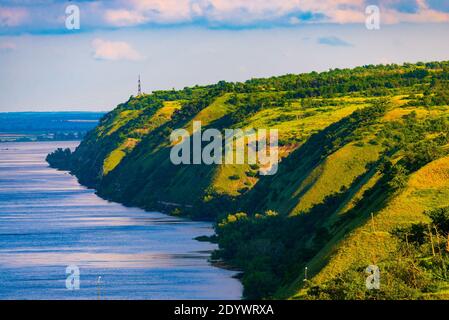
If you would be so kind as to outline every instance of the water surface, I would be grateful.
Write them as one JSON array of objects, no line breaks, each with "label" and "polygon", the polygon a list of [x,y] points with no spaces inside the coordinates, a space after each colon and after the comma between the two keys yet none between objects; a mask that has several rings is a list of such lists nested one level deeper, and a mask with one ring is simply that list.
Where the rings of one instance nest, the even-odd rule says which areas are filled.
[{"label": "water surface", "polygon": [[[94,192],[82,186],[70,174],[49,168],[45,160],[46,154],[58,147],[76,147],[77,142],[34,142],[30,143],[0,143],[0,299],[97,299],[100,294],[100,299],[239,299],[242,291],[239,281],[232,277],[234,272],[212,266],[208,261],[209,253],[217,247],[212,244],[194,240],[196,236],[213,234],[213,230],[210,223],[188,221],[153,212],[149,212],[106,201],[96,196]],[[66,288],[66,269],[67,265],[76,265],[80,270],[80,290],[70,290]],[[100,275],[101,279],[99,286],[97,280]]]}]

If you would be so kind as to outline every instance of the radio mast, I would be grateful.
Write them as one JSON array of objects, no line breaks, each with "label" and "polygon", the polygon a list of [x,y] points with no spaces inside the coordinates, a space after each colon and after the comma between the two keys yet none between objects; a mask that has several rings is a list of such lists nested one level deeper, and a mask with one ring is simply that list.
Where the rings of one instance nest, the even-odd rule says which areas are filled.
[{"label": "radio mast", "polygon": [[137,96],[140,96],[142,94],[141,87],[141,83],[140,76],[139,74],[138,81],[138,91]]}]

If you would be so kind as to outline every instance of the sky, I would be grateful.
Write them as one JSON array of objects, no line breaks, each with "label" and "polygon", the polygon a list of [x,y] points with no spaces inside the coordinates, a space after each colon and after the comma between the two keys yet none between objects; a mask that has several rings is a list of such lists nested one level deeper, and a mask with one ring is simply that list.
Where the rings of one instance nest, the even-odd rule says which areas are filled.
[{"label": "sky", "polygon": [[[449,60],[449,0],[214,0],[112,0],[106,1],[0,0],[0,111],[108,111],[137,93],[137,75],[141,75],[143,92],[215,83],[221,80],[232,81],[244,81],[251,78],[351,67],[361,65],[443,60]],[[367,28],[366,22],[372,23],[376,17],[372,5],[379,10],[379,28]],[[79,28],[69,29],[74,25],[72,5],[79,9]]]}]

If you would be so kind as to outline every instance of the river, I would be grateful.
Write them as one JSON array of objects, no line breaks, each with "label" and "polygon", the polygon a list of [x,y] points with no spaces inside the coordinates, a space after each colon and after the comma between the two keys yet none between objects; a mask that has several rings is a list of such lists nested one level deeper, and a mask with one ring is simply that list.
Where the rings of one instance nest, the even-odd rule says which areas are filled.
[{"label": "river", "polygon": [[[77,142],[33,142],[29,143],[0,143],[0,299],[241,299],[242,289],[240,282],[234,278],[235,272],[212,266],[208,260],[211,251],[217,247],[213,244],[194,240],[197,236],[213,234],[211,223],[190,221],[155,212],[146,212],[137,208],[130,208],[98,198],[94,191],[79,184],[75,178],[67,173],[49,168],[45,160],[45,155],[58,147],[76,148]],[[69,276],[65,268],[70,265],[75,265],[80,274],[71,276],[67,290],[66,280]],[[79,282],[79,290],[74,284]]]}]

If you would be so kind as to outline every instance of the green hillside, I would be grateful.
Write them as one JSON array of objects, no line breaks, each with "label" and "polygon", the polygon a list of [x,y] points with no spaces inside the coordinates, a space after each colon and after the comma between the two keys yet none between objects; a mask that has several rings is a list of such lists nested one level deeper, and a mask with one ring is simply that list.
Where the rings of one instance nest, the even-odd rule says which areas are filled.
[{"label": "green hillside", "polygon": [[[449,263],[449,192],[449,62],[370,66],[250,80],[243,83],[220,82],[214,85],[194,87],[176,91],[158,91],[131,98],[103,117],[96,129],[90,132],[74,153],[60,150],[48,156],[50,165],[70,169],[83,184],[96,188],[102,197],[130,205],[192,218],[215,221],[219,249],[212,255],[243,270],[244,296],[250,298],[335,299],[434,299],[449,298],[449,274],[445,271]],[[202,121],[202,129],[279,129],[279,171],[273,176],[261,176],[258,164],[174,165],[170,160],[170,132],[183,127],[191,133],[193,121]],[[367,265],[377,265],[382,273],[380,290],[368,290],[365,285]]]}]

